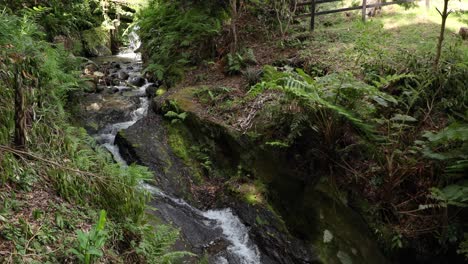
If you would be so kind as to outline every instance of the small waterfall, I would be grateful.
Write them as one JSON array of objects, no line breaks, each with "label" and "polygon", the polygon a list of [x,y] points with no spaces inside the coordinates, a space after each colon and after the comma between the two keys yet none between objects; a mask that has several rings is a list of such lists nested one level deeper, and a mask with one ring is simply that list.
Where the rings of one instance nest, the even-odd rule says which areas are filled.
[{"label": "small waterfall", "polygon": [[[101,131],[101,133],[96,138],[97,142],[100,142],[113,156],[115,160],[124,166],[127,166],[127,164],[120,154],[118,146],[114,144],[116,136],[119,131],[124,130],[130,127],[147,114],[149,105],[149,102],[147,98],[142,96],[139,98],[140,102],[139,107],[131,113],[131,120],[129,121],[114,124],[110,125]],[[153,83],[147,83],[139,89],[138,93],[141,95],[144,95],[147,87],[153,85]]]},{"label": "small waterfall", "polygon": [[[183,200],[167,195],[161,190],[153,186],[146,184],[142,184],[142,188],[146,189],[155,196],[181,211],[187,212],[191,215],[202,219],[201,223],[209,229],[215,229],[220,228],[224,237],[230,244],[227,248],[227,251],[220,255],[215,256],[215,263],[257,264],[261,262],[260,254],[258,248],[249,238],[249,230],[233,212],[230,208],[215,210],[202,211],[193,207]],[[128,166],[127,162],[123,159],[119,151],[119,147],[114,144],[115,139],[118,132],[128,128],[147,115],[149,106],[149,101],[145,96],[145,90],[153,83],[147,83],[139,89],[137,95],[139,95],[139,107],[131,112],[131,120],[125,122],[110,124],[105,128],[96,136],[96,140],[112,154],[115,160],[123,166]],[[137,64],[139,57],[131,50],[139,45],[139,40],[136,32],[132,43],[131,49],[126,51],[128,53],[122,53],[116,56],[132,58]],[[129,72],[130,76],[137,74],[140,69],[136,68],[133,72]],[[129,87],[123,86],[118,87],[124,89]],[[193,221],[198,221],[194,218]]]}]

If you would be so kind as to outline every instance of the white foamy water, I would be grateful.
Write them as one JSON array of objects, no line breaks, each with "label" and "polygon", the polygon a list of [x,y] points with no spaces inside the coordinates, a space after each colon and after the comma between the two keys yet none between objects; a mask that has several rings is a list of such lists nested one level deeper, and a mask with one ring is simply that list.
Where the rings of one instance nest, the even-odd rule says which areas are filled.
[{"label": "white foamy water", "polygon": [[[120,163],[124,166],[127,166],[127,164],[120,154],[118,146],[114,144],[116,135],[119,131],[127,129],[133,125],[139,120],[146,116],[148,111],[149,105],[149,100],[145,97],[140,97],[140,106],[130,114],[131,120],[129,121],[113,124],[105,128],[100,135],[95,138],[99,142],[111,153],[116,161]],[[142,95],[145,93],[146,88],[154,83],[148,83],[138,89],[139,94]]]},{"label": "white foamy water", "polygon": [[[174,203],[185,208],[187,208],[191,211],[212,221],[205,221],[204,224],[209,227],[211,226],[221,228],[224,236],[231,244],[227,249],[231,254],[237,258],[237,263],[248,264],[257,264],[261,263],[261,259],[259,251],[255,244],[250,240],[248,228],[242,223],[238,216],[234,214],[230,208],[215,210],[202,211],[190,205],[182,199],[172,197],[166,194],[158,188],[145,183],[142,187],[149,191],[153,194],[157,196],[171,200]],[[220,264],[229,263],[224,257],[218,257],[217,260]],[[213,221],[217,224],[213,225]]]},{"label": "white foamy water", "polygon": [[258,249],[250,240],[249,236],[248,229],[232,211],[229,207],[228,209],[216,210],[210,210],[203,213],[203,216],[216,221],[223,231],[223,233],[226,238],[232,245],[228,247],[228,250],[239,258],[239,262],[245,264],[256,264],[260,263],[260,255]]},{"label": "white foamy water", "polygon": [[[234,263],[247,264],[257,264],[261,263],[260,253],[256,245],[249,239],[249,230],[233,212],[230,208],[215,210],[202,211],[190,205],[182,199],[176,198],[168,195],[161,190],[149,184],[142,183],[141,187],[144,188],[154,195],[167,200],[177,207],[183,208],[205,219],[202,223],[210,228],[220,228],[225,238],[230,244],[227,249],[228,255],[237,261]],[[128,166],[127,162],[122,158],[118,146],[114,144],[117,133],[130,127],[147,115],[149,105],[149,101],[145,96],[145,90],[153,83],[147,83],[139,89],[138,94],[140,96],[140,102],[139,107],[132,112],[130,121],[123,122],[110,125],[101,131],[101,134],[96,136],[96,140],[112,154],[115,160],[123,166]],[[130,58],[136,60],[140,60],[139,55],[131,52],[116,55],[119,57]],[[229,264],[229,261],[223,256],[216,257],[216,264]],[[130,77],[139,74],[135,71],[129,73]],[[117,86],[118,90],[128,88],[127,86]]]}]

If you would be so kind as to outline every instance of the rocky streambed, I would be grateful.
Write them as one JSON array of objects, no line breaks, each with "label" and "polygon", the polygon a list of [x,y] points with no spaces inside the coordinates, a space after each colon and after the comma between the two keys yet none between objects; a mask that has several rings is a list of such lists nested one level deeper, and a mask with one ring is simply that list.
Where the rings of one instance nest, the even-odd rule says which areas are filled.
[{"label": "rocky streambed", "polygon": [[[137,54],[129,53],[123,55],[100,58],[85,67],[85,74],[92,79],[87,92],[76,96],[76,119],[104,147],[112,153],[116,161],[125,166],[131,163],[144,165],[154,172],[155,185],[144,185],[154,196],[151,205],[158,210],[151,212],[164,223],[180,228],[181,236],[175,249],[191,251],[200,257],[187,259],[185,263],[197,263],[203,256],[210,263],[252,264],[257,263],[387,263],[370,235],[367,227],[356,213],[332,197],[319,185],[305,186],[301,180],[291,174],[295,165],[284,158],[287,154],[262,150],[251,139],[199,114],[193,99],[195,88],[185,89],[164,94],[157,82],[149,82],[141,74],[142,64]],[[267,200],[255,191],[255,186],[249,178],[238,180],[234,175],[246,170],[267,182],[276,200],[275,207],[284,209],[275,210]],[[205,177],[208,169],[212,175],[216,171],[218,177]],[[172,111],[176,117],[169,118],[167,113]],[[305,232],[297,232],[298,227]],[[187,117],[179,118],[180,113]]]}]

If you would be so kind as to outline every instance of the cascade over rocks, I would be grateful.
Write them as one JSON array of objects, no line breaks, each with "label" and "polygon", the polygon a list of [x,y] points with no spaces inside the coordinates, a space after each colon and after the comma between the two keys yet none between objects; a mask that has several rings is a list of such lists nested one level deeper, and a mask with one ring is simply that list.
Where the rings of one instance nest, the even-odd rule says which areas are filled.
[{"label": "cascade over rocks", "polygon": [[134,76],[136,77],[131,77],[128,81],[129,84],[139,87],[143,86],[146,82],[144,78],[140,76]]},{"label": "cascade over rocks", "polygon": [[[165,95],[155,97],[152,104],[153,112],[130,128],[120,132],[116,140],[124,157],[149,167],[158,174],[159,186],[191,201],[201,207],[214,206],[210,204],[203,204],[203,200],[197,200],[198,194],[193,192],[194,186],[210,184],[210,179],[200,179],[201,171],[191,162],[189,146],[207,146],[210,151],[211,169],[220,173],[218,177],[227,177],[234,174],[238,167],[248,168],[250,175],[267,182],[272,196],[271,202],[278,210],[279,214],[267,203],[253,203],[248,201],[242,192],[238,192],[239,186],[226,183],[220,187],[228,190],[216,193],[215,206],[231,207],[249,229],[251,238],[259,248],[264,263],[386,263],[364,222],[348,207],[330,196],[324,184],[316,185],[320,176],[312,171],[296,171],[301,168],[296,161],[289,159],[291,155],[287,153],[283,154],[259,147],[258,142],[225,126],[215,119],[204,115],[195,101],[193,95],[197,87],[178,90],[171,90]],[[174,123],[163,115],[169,111],[187,114],[185,119]],[[330,241],[324,239],[324,234],[330,234],[335,238]],[[177,107],[169,102],[177,102]],[[317,178],[311,181],[307,178]],[[340,208],[336,212],[333,208]]]}]

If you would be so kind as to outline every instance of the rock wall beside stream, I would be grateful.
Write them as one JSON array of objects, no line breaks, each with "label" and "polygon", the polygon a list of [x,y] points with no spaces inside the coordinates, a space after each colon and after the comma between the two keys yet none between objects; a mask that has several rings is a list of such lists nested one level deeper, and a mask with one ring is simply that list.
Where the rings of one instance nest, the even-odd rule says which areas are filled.
[{"label": "rock wall beside stream", "polygon": [[[252,238],[262,251],[264,263],[335,263],[339,264],[360,263],[386,263],[367,226],[358,214],[334,196],[328,184],[320,178],[319,171],[313,171],[318,166],[305,166],[297,161],[301,159],[299,149],[277,149],[266,146],[254,138],[240,133],[205,115],[196,102],[193,94],[198,89],[194,87],[170,92],[153,100],[152,113],[129,129],[120,133],[116,140],[124,156],[133,157],[134,161],[148,166],[157,172],[157,177],[161,184],[178,195],[189,199],[200,207],[213,207],[230,206],[249,228]],[[255,184],[259,181],[266,186],[265,190],[259,191]],[[216,191],[211,192],[207,186],[213,186]],[[169,111],[175,112],[168,117],[164,117]]]}]

